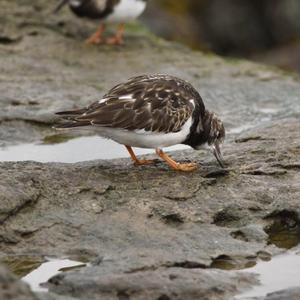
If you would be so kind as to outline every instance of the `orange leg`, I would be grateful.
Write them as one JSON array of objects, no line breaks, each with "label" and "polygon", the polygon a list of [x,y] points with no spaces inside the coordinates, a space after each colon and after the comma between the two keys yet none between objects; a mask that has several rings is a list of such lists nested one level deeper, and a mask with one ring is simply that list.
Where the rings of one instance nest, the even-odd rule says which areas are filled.
[{"label": "orange leg", "polygon": [[156,151],[157,155],[161,158],[173,169],[179,171],[183,171],[188,172],[193,171],[197,169],[197,164],[193,163],[186,164],[182,164],[178,163],[171,158],[160,149],[156,149]]},{"label": "orange leg", "polygon": [[123,35],[124,37],[125,24],[120,24],[116,33],[115,36],[111,37],[106,40],[106,43],[109,45],[120,45],[124,44]]},{"label": "orange leg", "polygon": [[98,28],[96,32],[88,38],[85,42],[87,44],[101,44],[103,41],[102,36],[105,30],[105,25],[103,24],[101,24]]},{"label": "orange leg", "polygon": [[136,156],[133,150],[130,146],[125,146],[130,155],[132,160],[133,160],[135,166],[146,165],[147,165],[151,164],[155,162],[154,160],[139,160]]}]

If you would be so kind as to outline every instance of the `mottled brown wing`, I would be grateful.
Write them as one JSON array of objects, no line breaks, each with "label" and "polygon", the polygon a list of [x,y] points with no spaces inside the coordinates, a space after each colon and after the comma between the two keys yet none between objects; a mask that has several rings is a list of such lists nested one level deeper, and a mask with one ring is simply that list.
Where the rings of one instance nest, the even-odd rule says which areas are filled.
[{"label": "mottled brown wing", "polygon": [[142,76],[130,79],[127,83],[118,85],[107,93],[103,99],[90,105],[83,115],[76,117],[76,122],[84,122],[88,121],[94,125],[131,130],[142,130],[154,132],[176,132],[180,131],[185,122],[191,117],[194,109],[193,93],[189,90],[189,86],[185,89],[185,82],[176,80],[174,78],[166,76],[159,77],[155,76]]}]

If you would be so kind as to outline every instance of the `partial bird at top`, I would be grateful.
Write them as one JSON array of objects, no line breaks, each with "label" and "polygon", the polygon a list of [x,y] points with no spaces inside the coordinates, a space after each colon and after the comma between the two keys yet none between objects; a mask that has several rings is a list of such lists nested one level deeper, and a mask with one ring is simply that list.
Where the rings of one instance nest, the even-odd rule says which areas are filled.
[{"label": "partial bird at top", "polygon": [[[84,17],[92,19],[98,19],[102,21],[97,31],[85,41],[89,44],[99,44],[103,43],[115,45],[123,44],[123,38],[125,25],[124,24],[135,19],[142,14],[146,7],[147,0],[61,0],[53,12],[58,12],[64,5],[68,4],[73,13],[80,17]],[[105,23],[119,23],[119,26],[115,36],[103,40],[103,34],[105,30]]]}]

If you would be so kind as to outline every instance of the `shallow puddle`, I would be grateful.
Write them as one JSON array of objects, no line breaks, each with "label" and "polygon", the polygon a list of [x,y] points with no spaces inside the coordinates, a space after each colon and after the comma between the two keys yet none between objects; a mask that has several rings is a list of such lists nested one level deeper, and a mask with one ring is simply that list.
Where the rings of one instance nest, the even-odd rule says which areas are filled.
[{"label": "shallow puddle", "polygon": [[33,291],[47,291],[46,287],[41,286],[41,284],[45,283],[52,277],[57,274],[61,272],[65,272],[70,270],[87,266],[89,264],[84,262],[84,258],[82,261],[76,261],[68,259],[60,259],[50,258],[38,256],[33,256],[21,255],[19,256],[8,256],[0,259],[0,262],[7,266],[9,270],[19,278],[29,284],[29,285]]},{"label": "shallow puddle", "polygon": [[2,258],[1,257],[0,263],[2,263],[7,266],[9,270],[13,273],[19,278],[21,278],[38,268],[42,263],[46,262],[46,259],[40,256],[33,256],[21,255],[19,256],[9,256]]},{"label": "shallow puddle", "polygon": [[[76,138],[66,141],[62,139],[57,142],[57,139],[52,140],[51,137],[45,139],[44,143],[36,144],[24,144],[2,148],[0,148],[0,161],[25,161],[29,160],[41,162],[55,162],[74,163],[84,161],[100,159],[111,159],[129,157],[128,153],[125,147],[114,142],[97,136],[92,136],[90,137],[84,137]],[[154,149],[146,149],[134,148],[136,154],[140,155],[154,153]],[[177,145],[169,148],[164,148],[164,150],[169,151],[188,149],[189,147],[182,145]]]},{"label": "shallow puddle", "polygon": [[37,268],[32,271],[22,278],[22,280],[29,284],[33,291],[47,291],[46,287],[41,286],[41,284],[45,283],[52,277],[58,273],[68,271],[72,269],[84,267],[87,265],[84,263],[67,259],[47,259],[47,261],[43,263]]},{"label": "shallow puddle", "polygon": [[[300,286],[300,253],[288,252],[284,254],[276,256],[271,261],[259,261],[255,266],[242,270],[237,272],[246,272],[254,274],[257,274],[260,285],[254,286],[249,290],[235,297],[234,300],[251,300],[258,299],[255,297],[263,297],[270,293],[289,288]],[[29,284],[33,291],[47,291],[47,287],[42,285],[45,283],[52,277],[58,273],[88,266],[88,264],[83,262],[66,259],[58,259],[35,257],[19,256],[21,257],[9,257],[0,261],[7,265],[11,271],[20,277],[24,281]],[[226,268],[223,268],[229,270],[233,268]]]},{"label": "shallow puddle", "polygon": [[253,267],[239,272],[248,272],[252,273],[257,274],[260,284],[245,292],[235,297],[235,300],[244,300],[257,299],[254,297],[263,297],[270,293],[294,287],[300,287],[300,254],[289,252],[281,255],[275,256],[270,262],[262,261],[259,262]]},{"label": "shallow puddle", "polygon": [[233,270],[240,270],[250,268],[256,265],[256,257],[251,258],[247,258],[233,259],[225,255],[222,255],[213,260],[213,261],[210,267],[228,271]]},{"label": "shallow puddle", "polygon": [[298,225],[297,227],[296,227],[292,229],[283,229],[277,232],[270,232],[269,235],[269,244],[273,244],[280,248],[286,249],[290,249],[296,246],[300,243],[300,229]]},{"label": "shallow puddle", "polygon": [[273,244],[279,248],[290,249],[300,244],[300,226],[297,214],[294,212],[283,212],[277,216],[272,224],[266,228],[266,232],[269,236],[268,243]]}]

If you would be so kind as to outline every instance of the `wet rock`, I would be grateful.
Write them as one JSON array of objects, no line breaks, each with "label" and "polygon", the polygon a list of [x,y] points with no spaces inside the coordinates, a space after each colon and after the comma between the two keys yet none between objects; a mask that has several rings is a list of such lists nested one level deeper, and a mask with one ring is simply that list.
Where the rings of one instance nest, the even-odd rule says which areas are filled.
[{"label": "wet rock", "polygon": [[50,290],[61,295],[71,295],[80,299],[159,299],[231,299],[234,294],[240,289],[246,287],[251,283],[255,282],[254,278],[245,274],[229,274],[223,271],[217,270],[204,270],[196,268],[189,268],[172,266],[168,267],[159,266],[147,269],[142,269],[131,271],[126,270],[126,266],[116,266],[112,270],[113,261],[108,261],[97,267],[88,268],[75,273],[60,274],[50,279],[48,285]]},{"label": "wet rock", "polygon": [[284,299],[291,300],[298,300],[300,295],[300,288],[293,288],[289,289],[273,293],[270,294],[266,296],[265,300],[280,300]]},{"label": "wet rock", "polygon": [[28,174],[21,174],[21,173],[12,178],[5,176],[2,180],[2,184],[0,187],[0,224],[2,224],[5,220],[25,207],[31,206],[38,201],[39,195],[38,190],[34,188],[34,180],[32,180]]},{"label": "wet rock", "polygon": [[63,296],[48,292],[39,292],[37,293],[36,294],[37,300],[76,300],[76,298],[70,297],[65,295]]},{"label": "wet rock", "polygon": [[252,224],[251,225],[245,226],[231,232],[231,236],[237,239],[239,239],[248,242],[265,242],[268,236],[267,235],[261,226]]},{"label": "wet rock", "polygon": [[[253,255],[261,249],[262,245],[255,244],[254,248],[242,239],[237,240],[238,232],[233,238],[229,235],[238,230],[225,228],[247,226],[270,215],[281,206],[292,206],[297,212],[299,189],[298,172],[292,169],[286,169],[286,177],[267,176],[262,180],[258,180],[256,175],[242,173],[243,167],[250,162],[263,160],[261,154],[249,153],[249,143],[242,143],[239,148],[234,144],[226,146],[225,157],[229,154],[227,160],[233,170],[226,177],[216,177],[213,186],[205,177],[208,169],[212,168],[211,163],[204,165],[199,171],[192,174],[176,173],[176,182],[173,173],[162,164],[140,169],[129,165],[129,160],[101,161],[73,164],[44,164],[32,162],[0,163],[2,197],[8,200],[2,201],[2,221],[5,226],[0,229],[0,248],[5,252],[22,252],[24,248],[44,254],[49,253],[64,254],[72,249],[73,253],[91,253],[91,257],[96,254],[99,244],[104,250],[115,249],[124,250],[130,245],[144,248],[164,241],[163,232],[168,236],[177,236],[176,230],[173,226],[176,222],[180,227],[180,235],[174,240],[175,244],[183,242],[189,244],[196,242],[195,249],[199,247],[205,251],[200,255],[209,266],[212,250],[218,255],[231,254],[238,249],[248,249],[248,255]],[[290,164],[297,159],[297,139],[292,135],[300,129],[297,123],[284,121],[284,126],[277,124],[268,129],[275,139],[270,145],[273,150],[275,143],[278,157],[277,162],[284,163],[288,160]],[[263,235],[256,238],[244,229],[240,233],[252,242],[265,243]],[[178,160],[185,156],[197,161],[197,152],[187,152],[178,153]],[[145,233],[150,229],[154,240],[148,242]],[[265,141],[258,140],[255,146],[259,148],[263,142],[265,149],[269,149]],[[289,145],[290,154],[287,159],[284,145]],[[175,191],[181,186],[180,193],[169,193],[170,189]],[[15,189],[11,188],[11,178],[15,179]],[[280,140],[277,141],[278,129],[280,128]],[[216,242],[202,241],[206,238]],[[208,154],[200,159],[207,160]],[[286,130],[286,135],[281,131]]]},{"label": "wet rock", "polygon": [[8,270],[1,265],[0,266],[0,299],[3,300],[36,300],[38,299],[30,290],[27,284],[24,283],[16,279],[16,277],[11,274]]},{"label": "wet rock", "polygon": [[[147,289],[153,284],[155,288],[149,294],[159,297],[163,295],[163,285],[158,286],[161,281],[181,297],[186,293],[192,297],[185,289],[181,293],[168,281],[169,276],[174,277],[169,268],[176,269],[175,276],[179,276],[182,271],[186,285],[191,275],[197,283],[203,274],[221,282],[216,272],[209,273],[210,268],[239,269],[253,265],[266,249],[269,237],[255,224],[297,217],[299,209],[299,173],[293,169],[285,169],[285,176],[269,175],[258,181],[257,175],[243,173],[244,165],[263,162],[267,165],[275,164],[273,160],[266,162],[268,158],[260,153],[248,151],[254,147],[252,143],[226,144],[225,157],[231,169],[228,175],[216,177],[213,185],[206,176],[208,170],[219,167],[209,160],[209,153],[201,155],[201,160],[206,161],[198,171],[190,174],[175,173],[160,163],[146,168],[135,168],[127,159],[108,161],[95,161],[73,164],[61,164],[28,162],[0,163],[0,184],[5,191],[10,185],[9,177],[19,181],[18,189],[12,192],[8,208],[2,212],[3,225],[0,230],[0,236],[15,236],[13,243],[6,237],[0,241],[1,254],[22,254],[24,251],[41,255],[67,256],[76,259],[84,258],[90,260],[100,257],[99,267],[91,271],[87,269],[62,275],[51,281],[51,291],[72,295],[83,293],[79,282],[91,288],[91,297],[110,289],[121,293],[125,291],[146,297],[143,291],[130,283],[134,280]],[[285,120],[256,132],[260,134],[268,134],[274,137],[274,141],[256,140],[255,148],[264,147],[267,152],[276,150],[276,162],[282,164],[293,164],[298,159],[299,143],[298,137],[299,123]],[[187,151],[172,154],[177,159],[199,159],[196,152]],[[181,185],[180,197],[176,199],[176,193],[169,193],[170,188],[176,190]],[[290,207],[290,214],[279,213],[283,207]],[[206,286],[194,295],[196,300],[203,291],[208,292]],[[26,201],[34,195],[39,195],[36,202]],[[83,272],[86,281],[79,277],[78,272]],[[15,209],[20,203],[24,203],[22,209]],[[225,287],[221,293],[225,298],[227,294]],[[93,276],[97,278],[99,285],[93,280]],[[211,296],[216,292],[212,287]],[[102,274],[104,266],[107,273]],[[101,207],[100,213],[95,207]],[[191,269],[196,269],[196,275]],[[287,155],[286,144],[289,148]]]},{"label": "wet rock", "polygon": [[222,209],[217,212],[214,217],[213,223],[219,226],[235,226],[235,225],[240,223],[241,222],[247,222],[247,218],[249,214],[248,210],[244,208],[241,206],[235,204],[233,205],[229,205]]}]

